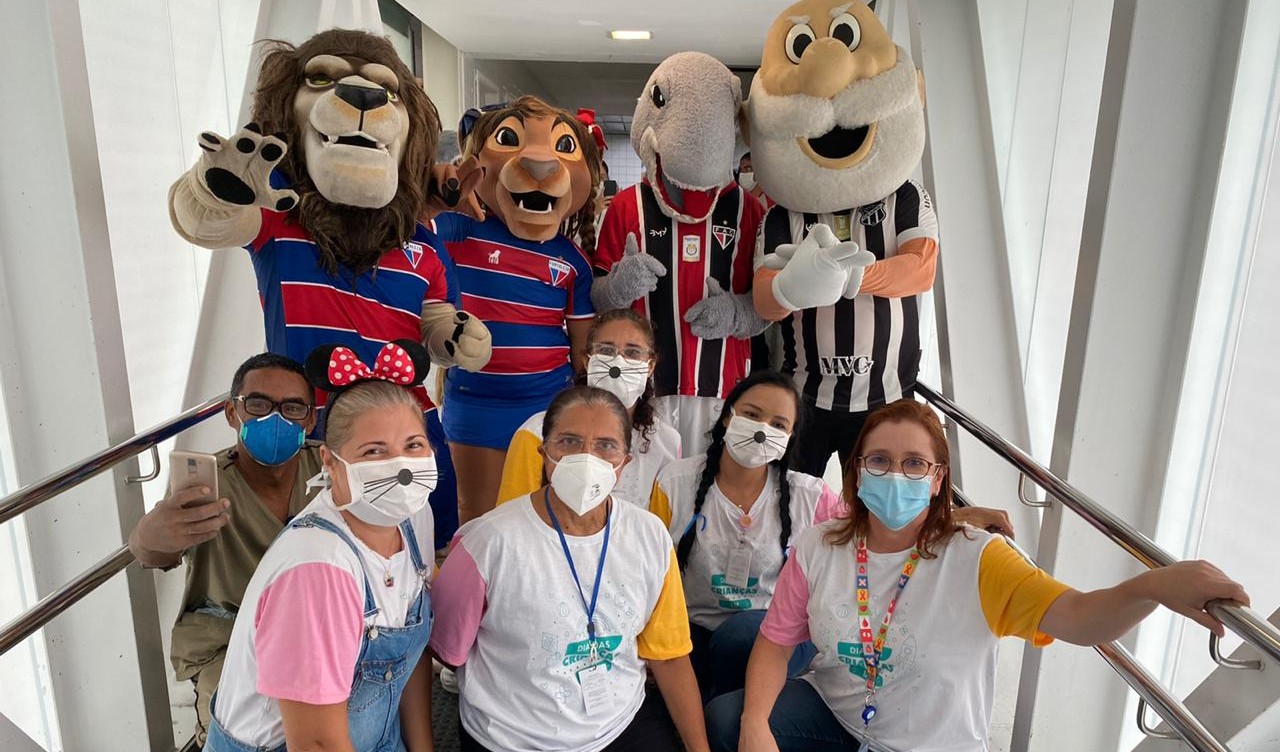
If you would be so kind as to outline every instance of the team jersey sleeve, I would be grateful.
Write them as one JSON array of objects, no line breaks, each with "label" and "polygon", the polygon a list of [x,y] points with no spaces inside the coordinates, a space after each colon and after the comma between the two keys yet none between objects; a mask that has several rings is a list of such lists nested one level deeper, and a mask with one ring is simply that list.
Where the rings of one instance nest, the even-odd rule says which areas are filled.
[{"label": "team jersey sleeve", "polygon": [[442,243],[461,242],[472,234],[474,221],[466,215],[459,212],[448,211],[439,214],[430,222],[430,231],[438,237]]},{"label": "team jersey sleeve", "polygon": [[363,585],[347,570],[329,563],[313,562],[298,565],[285,571],[264,589],[254,616],[254,648],[257,667],[257,691],[264,696],[316,705],[335,704],[348,698],[361,645],[363,626]]},{"label": "team jersey sleeve", "polygon": [[894,256],[872,264],[866,269],[859,292],[882,297],[904,297],[920,294],[931,289],[935,278],[938,249],[937,223],[931,200],[924,188],[913,181],[907,181],[895,194],[894,220],[898,249]]},{"label": "team jersey sleeve", "polygon": [[1001,538],[994,538],[984,549],[979,564],[979,595],[985,618],[993,634],[999,637],[1018,636],[1039,647],[1052,643],[1052,637],[1038,630],[1041,620],[1054,601],[1070,588],[1028,562]]},{"label": "team jersey sleeve", "polygon": [[649,511],[658,517],[669,530],[671,530],[671,521],[672,513],[670,500],[661,483],[661,477],[655,481],[652,489],[649,504]]},{"label": "team jersey sleeve", "polygon": [[451,261],[442,242],[433,242],[424,247],[424,257],[429,260],[424,271],[427,278],[428,286],[424,299],[424,303],[436,303],[440,302],[449,303],[457,307],[459,303],[456,294],[456,284],[451,284],[449,269]]},{"label": "team jersey sleeve", "polygon": [[773,280],[779,272],[763,266],[765,258],[776,251],[779,245],[792,242],[789,212],[779,206],[775,206],[766,213],[758,231],[754,249],[752,299],[758,314],[767,321],[779,321],[791,315],[791,311],[777,302],[772,291]]},{"label": "team jersey sleeve", "polygon": [[757,199],[742,190],[743,207],[741,225],[739,229],[739,239],[732,265],[733,293],[740,294],[752,289],[757,254],[756,249],[757,242],[763,223],[764,210]]},{"label": "team jersey sleeve", "polygon": [[264,208],[261,211],[261,223],[257,236],[245,247],[251,254],[255,254],[263,250],[270,241],[279,235],[279,228],[288,215],[284,212],[271,211]]},{"label": "team jersey sleeve", "polygon": [[630,213],[627,208],[635,203],[630,190],[623,192],[616,196],[605,213],[597,239],[593,262],[594,268],[603,273],[609,272],[612,268],[613,264],[620,260],[624,252],[626,236],[629,232],[637,233],[639,229],[627,220]]},{"label": "team jersey sleeve", "polygon": [[541,442],[540,437],[522,428],[514,434],[506,454],[498,496],[498,505],[529,495],[542,485],[543,462],[537,450]]},{"label": "team jersey sleeve", "polygon": [[596,313],[590,295],[591,287],[594,277],[590,262],[583,251],[575,244],[570,242],[573,252],[570,258],[570,262],[575,272],[572,288],[565,316],[570,319],[589,319],[594,317]]},{"label": "team jersey sleeve", "polygon": [[668,660],[687,655],[692,651],[692,647],[687,610],[682,583],[674,549],[668,546],[669,553],[667,570],[659,597],[646,625],[637,638],[637,652],[640,658],[646,660]]},{"label": "team jersey sleeve", "polygon": [[429,643],[432,650],[445,664],[459,666],[465,662],[476,639],[481,622],[487,608],[487,584],[467,547],[465,538],[459,538],[437,575],[432,592],[433,611],[435,616]]},{"label": "team jersey sleeve", "polygon": [[774,594],[765,617],[761,624],[760,634],[775,644],[786,646],[795,646],[810,639],[808,619],[809,584],[798,557],[793,555],[786,561],[775,585]]}]

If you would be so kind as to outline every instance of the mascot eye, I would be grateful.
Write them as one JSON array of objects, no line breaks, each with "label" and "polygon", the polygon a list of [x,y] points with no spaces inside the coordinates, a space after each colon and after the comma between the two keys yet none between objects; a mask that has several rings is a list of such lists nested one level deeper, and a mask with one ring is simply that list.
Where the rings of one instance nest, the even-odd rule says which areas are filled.
[{"label": "mascot eye", "polygon": [[387,90],[387,97],[390,102],[397,102],[401,99],[397,92]]},{"label": "mascot eye", "polygon": [[333,79],[325,75],[317,74],[318,75],[307,76],[306,81],[307,85],[316,88],[322,88],[330,86],[334,83]]},{"label": "mascot eye", "polygon": [[785,40],[785,50],[788,58],[794,63],[798,64],[804,52],[815,40],[815,35],[811,27],[806,24],[797,24],[790,29]]},{"label": "mascot eye", "polygon": [[861,36],[860,26],[856,19],[849,13],[844,13],[834,18],[830,27],[829,35],[844,44],[851,51],[857,48],[860,42]]},{"label": "mascot eye", "polygon": [[571,154],[577,150],[577,144],[573,137],[569,135],[562,135],[557,141],[555,145],[555,150],[560,153]]},{"label": "mascot eye", "polygon": [[655,106],[659,108],[665,107],[666,99],[662,91],[656,83],[651,90],[651,98]]},{"label": "mascot eye", "polygon": [[495,133],[494,139],[497,144],[506,147],[519,147],[519,136],[512,128],[504,126]]}]

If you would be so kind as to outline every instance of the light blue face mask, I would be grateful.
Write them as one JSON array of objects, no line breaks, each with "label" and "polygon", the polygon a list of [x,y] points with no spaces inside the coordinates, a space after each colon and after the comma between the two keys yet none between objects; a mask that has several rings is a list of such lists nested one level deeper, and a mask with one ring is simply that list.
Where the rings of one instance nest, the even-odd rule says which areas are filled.
[{"label": "light blue face mask", "polygon": [[252,458],[260,464],[268,466],[277,466],[283,464],[295,456],[303,446],[306,434],[305,429],[299,424],[284,418],[277,412],[273,412],[268,415],[242,422],[239,434],[240,442]]},{"label": "light blue face mask", "polygon": [[873,475],[864,468],[860,473],[858,495],[870,512],[891,530],[897,531],[906,527],[930,505],[931,478],[912,479],[898,473],[887,473],[883,475]]}]

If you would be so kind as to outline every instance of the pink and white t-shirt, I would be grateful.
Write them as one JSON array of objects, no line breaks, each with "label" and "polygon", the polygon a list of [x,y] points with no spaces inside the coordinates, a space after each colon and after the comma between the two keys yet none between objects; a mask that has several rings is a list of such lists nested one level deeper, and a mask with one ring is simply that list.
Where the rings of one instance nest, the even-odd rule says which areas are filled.
[{"label": "pink and white t-shirt", "polygon": [[[785,557],[780,532],[778,472],[770,467],[764,487],[745,515],[735,504],[726,498],[715,483],[709,488],[702,509],[702,518],[697,521],[697,538],[682,576],[690,622],[712,631],[738,611],[767,609]],[[659,474],[650,497],[650,510],[667,524],[674,543],[678,545],[692,519],[696,493],[706,461],[702,455],[669,463]],[[790,470],[787,477],[790,489],[791,544],[810,526],[844,514],[844,502],[820,478]],[[746,580],[735,580],[730,561],[745,555],[748,563]],[[744,517],[750,525],[743,527]]]},{"label": "pink and white t-shirt", "polygon": [[[248,586],[231,637],[216,698],[214,716],[229,736],[245,744],[267,748],[283,744],[285,739],[278,699],[320,705],[339,703],[349,698],[365,626],[404,627],[407,613],[424,586],[407,547],[386,559],[372,550],[352,533],[326,488],[298,516],[314,513],[341,529],[360,549],[360,557],[334,532],[314,527],[288,528],[269,547]],[[434,525],[429,505],[410,520],[423,562],[434,562]],[[364,615],[366,571],[378,612],[366,621]]]}]

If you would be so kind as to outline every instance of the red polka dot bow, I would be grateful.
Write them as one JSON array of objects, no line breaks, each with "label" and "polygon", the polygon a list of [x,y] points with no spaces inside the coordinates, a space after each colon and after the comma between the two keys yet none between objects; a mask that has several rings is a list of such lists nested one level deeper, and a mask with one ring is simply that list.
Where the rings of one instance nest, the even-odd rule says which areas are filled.
[{"label": "red polka dot bow", "polygon": [[409,385],[415,382],[415,367],[412,359],[402,346],[394,342],[389,342],[379,351],[372,367],[362,362],[353,351],[345,347],[335,347],[330,356],[328,371],[329,380],[335,386],[345,386],[359,381],[371,379],[380,379],[399,385]]}]

